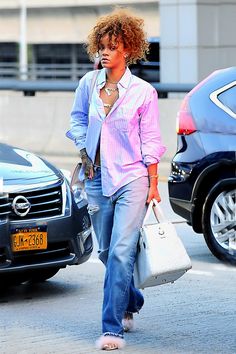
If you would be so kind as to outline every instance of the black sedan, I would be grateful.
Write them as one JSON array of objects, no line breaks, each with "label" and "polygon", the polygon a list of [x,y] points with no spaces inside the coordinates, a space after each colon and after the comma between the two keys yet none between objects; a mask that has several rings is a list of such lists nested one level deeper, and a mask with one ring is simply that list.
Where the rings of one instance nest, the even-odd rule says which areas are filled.
[{"label": "black sedan", "polygon": [[195,232],[204,234],[205,240],[209,248],[216,257],[225,262],[236,265],[236,67],[216,71],[200,83],[185,97],[178,113],[177,134],[178,138],[177,151],[172,161],[171,173],[169,177],[169,196],[171,205],[174,211],[185,219],[193,228]]},{"label": "black sedan", "polygon": [[87,202],[84,197],[82,187],[74,182],[72,187],[61,171],[43,159],[27,151],[4,144],[0,144],[0,283],[2,287],[7,283],[20,283],[24,281],[43,281],[55,275],[59,269],[70,265],[83,263],[89,258],[93,248],[90,219],[87,210]]}]

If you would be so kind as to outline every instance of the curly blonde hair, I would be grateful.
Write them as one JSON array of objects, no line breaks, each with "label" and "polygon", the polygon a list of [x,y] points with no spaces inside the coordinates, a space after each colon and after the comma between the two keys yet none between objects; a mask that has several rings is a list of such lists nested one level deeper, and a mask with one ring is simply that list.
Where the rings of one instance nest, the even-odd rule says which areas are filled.
[{"label": "curly blonde hair", "polygon": [[122,40],[124,47],[129,54],[127,58],[127,65],[134,63],[142,59],[146,60],[146,55],[149,51],[149,44],[144,31],[144,21],[142,18],[134,16],[129,9],[120,8],[116,8],[113,12],[105,16],[100,17],[94,28],[93,28],[88,37],[87,45],[87,51],[90,58],[93,61],[99,50],[99,45],[101,40],[103,36],[108,34],[111,41],[113,36],[118,40]]}]

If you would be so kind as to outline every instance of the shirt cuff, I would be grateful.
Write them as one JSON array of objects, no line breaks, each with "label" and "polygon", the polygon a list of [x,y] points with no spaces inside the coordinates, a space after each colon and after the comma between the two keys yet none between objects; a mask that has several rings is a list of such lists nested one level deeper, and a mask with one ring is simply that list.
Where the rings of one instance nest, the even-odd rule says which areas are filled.
[{"label": "shirt cuff", "polygon": [[152,156],[145,156],[143,159],[144,164],[147,166],[154,164],[158,164],[160,161],[160,159],[151,157]]}]

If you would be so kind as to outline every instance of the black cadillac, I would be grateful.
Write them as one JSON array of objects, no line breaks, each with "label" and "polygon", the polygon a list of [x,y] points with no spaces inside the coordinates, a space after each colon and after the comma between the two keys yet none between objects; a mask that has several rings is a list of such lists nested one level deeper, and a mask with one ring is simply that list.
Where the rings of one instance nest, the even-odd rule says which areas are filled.
[{"label": "black cadillac", "polygon": [[0,143],[0,279],[1,287],[6,284],[19,283],[26,281],[43,281],[55,275],[60,268],[75,264],[80,264],[88,260],[93,248],[90,219],[87,210],[87,203],[80,185],[76,183],[76,178],[72,181],[71,185],[61,171],[45,160],[27,151]]}]

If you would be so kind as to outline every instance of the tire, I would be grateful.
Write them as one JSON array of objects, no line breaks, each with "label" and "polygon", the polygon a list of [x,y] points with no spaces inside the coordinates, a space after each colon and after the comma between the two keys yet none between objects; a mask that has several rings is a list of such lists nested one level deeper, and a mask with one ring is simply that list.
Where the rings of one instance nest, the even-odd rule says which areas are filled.
[{"label": "tire", "polygon": [[29,280],[29,274],[26,272],[17,272],[13,273],[9,273],[1,276],[0,278],[1,286],[0,284],[0,289],[2,289],[6,287],[20,285],[25,282]]},{"label": "tire", "polygon": [[33,282],[43,282],[52,277],[58,272],[60,268],[44,268],[46,269],[42,269],[32,270],[30,273],[30,281]]},{"label": "tire", "polygon": [[207,197],[203,206],[202,223],[202,227],[205,240],[208,247],[215,257],[224,262],[229,264],[236,265],[236,193],[236,182],[228,184],[227,180],[221,180],[211,190]]}]

